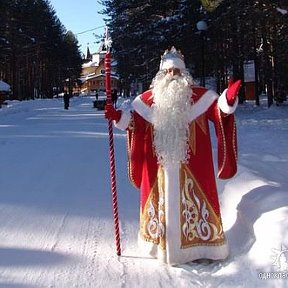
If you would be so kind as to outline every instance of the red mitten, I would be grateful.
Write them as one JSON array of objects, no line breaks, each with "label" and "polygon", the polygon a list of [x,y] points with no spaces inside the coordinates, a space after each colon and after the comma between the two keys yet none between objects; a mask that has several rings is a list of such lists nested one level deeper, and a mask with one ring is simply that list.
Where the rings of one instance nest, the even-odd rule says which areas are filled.
[{"label": "red mitten", "polygon": [[236,100],[237,96],[238,93],[241,85],[241,80],[238,80],[234,82],[233,79],[231,79],[228,84],[228,88],[226,94],[226,96],[227,102],[229,106],[233,106]]},{"label": "red mitten", "polygon": [[105,106],[105,118],[111,120],[115,120],[117,122],[120,120],[122,112],[120,110],[116,110],[112,104],[108,104],[106,105]]}]

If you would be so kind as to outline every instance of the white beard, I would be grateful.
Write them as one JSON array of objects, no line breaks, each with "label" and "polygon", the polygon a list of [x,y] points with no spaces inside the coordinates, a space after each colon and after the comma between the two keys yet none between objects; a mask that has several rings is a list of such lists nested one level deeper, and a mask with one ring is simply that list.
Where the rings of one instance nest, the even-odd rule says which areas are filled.
[{"label": "white beard", "polygon": [[154,128],[154,144],[158,161],[161,165],[178,163],[183,162],[187,162],[188,158],[189,121],[188,116],[191,106],[191,97],[192,93],[191,84],[188,77],[182,76],[174,76],[167,75],[163,76],[158,76],[153,83],[154,84],[153,91],[154,100],[152,121]]}]

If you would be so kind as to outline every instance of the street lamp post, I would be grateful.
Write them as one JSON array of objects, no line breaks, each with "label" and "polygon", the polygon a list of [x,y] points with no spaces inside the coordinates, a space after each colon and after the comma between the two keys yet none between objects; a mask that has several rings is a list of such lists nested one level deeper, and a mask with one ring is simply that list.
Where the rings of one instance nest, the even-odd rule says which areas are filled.
[{"label": "street lamp post", "polygon": [[204,20],[200,20],[202,21],[197,22],[196,26],[198,30],[201,37],[201,74],[201,86],[205,87],[205,34],[207,30],[208,29],[207,24]]}]

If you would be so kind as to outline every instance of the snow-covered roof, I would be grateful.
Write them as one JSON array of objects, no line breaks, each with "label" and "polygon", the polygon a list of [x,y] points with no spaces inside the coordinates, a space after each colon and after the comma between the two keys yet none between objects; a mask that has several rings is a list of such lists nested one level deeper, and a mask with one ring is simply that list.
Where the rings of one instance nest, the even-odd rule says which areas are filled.
[{"label": "snow-covered roof", "polygon": [[[80,78],[81,81],[84,82],[88,80],[89,80],[101,77],[105,77],[105,74],[103,73],[95,74],[97,73],[91,73],[85,76]],[[111,78],[114,79],[119,80],[119,77],[116,75],[111,73]]]},{"label": "snow-covered roof", "polygon": [[93,67],[98,67],[99,66],[99,62],[91,61],[88,62],[83,64],[82,67],[82,68]]},{"label": "snow-covered roof", "polygon": [[7,83],[1,80],[0,81],[0,91],[8,91],[6,92],[10,91],[10,85]]}]

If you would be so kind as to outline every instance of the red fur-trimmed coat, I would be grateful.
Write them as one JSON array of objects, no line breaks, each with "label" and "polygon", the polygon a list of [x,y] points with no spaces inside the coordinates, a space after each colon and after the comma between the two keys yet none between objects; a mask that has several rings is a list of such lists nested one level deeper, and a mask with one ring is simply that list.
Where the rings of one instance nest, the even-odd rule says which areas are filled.
[{"label": "red fur-trimmed coat", "polygon": [[140,209],[140,227],[139,240],[151,255],[157,257],[170,264],[177,264],[192,261],[199,258],[220,259],[226,258],[228,254],[228,247],[223,230],[215,178],[209,122],[214,124],[218,149],[218,177],[224,179],[230,178],[237,172],[237,143],[235,119],[233,113],[238,103],[231,107],[226,102],[225,91],[220,97],[214,92],[202,87],[193,87],[190,124],[189,153],[189,159],[187,163],[162,166],[157,163],[157,159],[153,144],[153,132],[152,113],[153,99],[151,90],[147,91],[135,99],[132,104],[133,110],[132,117],[124,112],[118,124],[119,128],[125,129],[129,120],[129,125],[127,129],[128,140],[129,174],[130,179],[134,186],[140,189],[141,198]]}]

